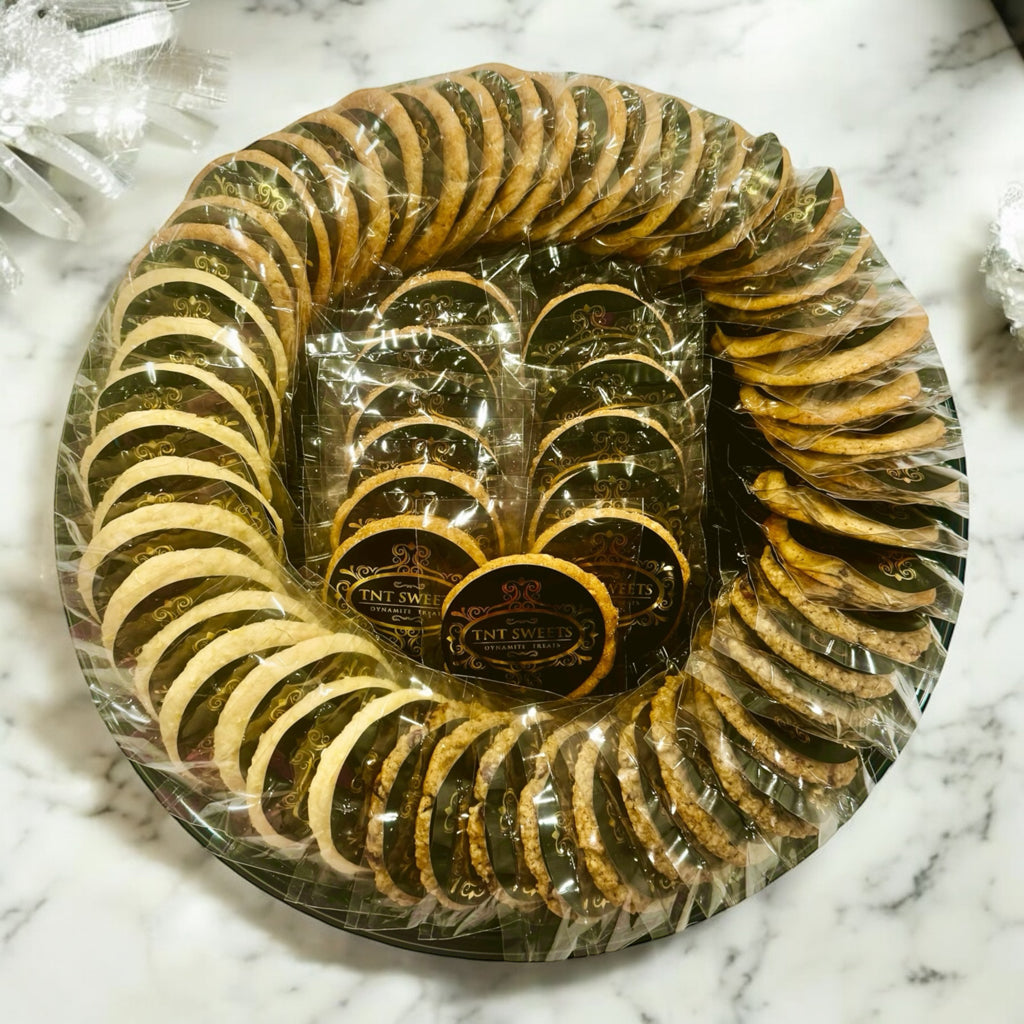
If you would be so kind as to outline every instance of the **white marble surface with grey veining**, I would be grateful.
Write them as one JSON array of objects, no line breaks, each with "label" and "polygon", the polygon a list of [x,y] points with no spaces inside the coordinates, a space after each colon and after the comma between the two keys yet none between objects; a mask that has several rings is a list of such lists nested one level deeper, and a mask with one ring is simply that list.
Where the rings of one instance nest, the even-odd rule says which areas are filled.
[{"label": "white marble surface with grey veining", "polygon": [[[3,225],[27,278],[19,294],[0,300],[0,786],[0,1016],[6,1022],[375,1021],[773,1022],[783,1020],[1024,1021],[1019,973],[1024,951],[1024,594],[1024,353],[1014,350],[976,270],[1002,187],[1024,176],[1024,68],[986,0],[547,0],[205,0],[183,14],[187,40],[232,54],[229,97],[212,140],[197,154],[150,139],[139,156],[136,188],[120,201],[87,205],[90,233],[76,246],[47,242]],[[50,522],[55,452],[64,407],[90,327],[110,287],[210,155],[232,149],[352,90],[489,60],[537,68],[578,69],[636,81],[732,116],[753,131],[777,131],[800,167],[829,163],[840,170],[848,202],[928,309],[963,419],[973,493],[972,544],[963,612],[937,694],[907,750],[858,815],[826,848],[757,897],[673,939],[594,960],[532,967],[450,961],[395,950],[329,929],[266,897],[208,856],[158,807],[117,751],[90,703],[65,633],[55,582]]]}]

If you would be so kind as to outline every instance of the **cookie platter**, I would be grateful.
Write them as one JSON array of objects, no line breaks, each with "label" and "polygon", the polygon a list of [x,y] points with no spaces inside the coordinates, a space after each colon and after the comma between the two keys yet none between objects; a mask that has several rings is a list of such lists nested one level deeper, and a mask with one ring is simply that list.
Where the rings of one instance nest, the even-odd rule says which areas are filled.
[{"label": "cookie platter", "polygon": [[58,560],[69,627],[94,700],[118,743],[165,807],[218,858],[277,897],[342,928],[431,953],[530,961],[593,954],[668,935],[742,900],[809,855],[849,819],[907,741],[938,678],[959,605],[966,543],[967,489],[957,417],[925,315],[846,204],[832,169],[798,170],[778,138],[641,87],[589,75],[538,73],[491,65],[351,95],[206,166],[115,290],[87,350],[69,405],[55,486]]}]

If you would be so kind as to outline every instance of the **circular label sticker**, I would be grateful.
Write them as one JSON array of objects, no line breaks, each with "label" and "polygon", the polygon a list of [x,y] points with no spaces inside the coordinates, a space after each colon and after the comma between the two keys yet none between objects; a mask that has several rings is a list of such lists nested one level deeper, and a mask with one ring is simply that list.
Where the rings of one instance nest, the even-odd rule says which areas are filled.
[{"label": "circular label sticker", "polygon": [[617,612],[602,581],[567,561],[545,555],[518,555],[497,559],[467,576],[446,598],[442,611],[442,646],[445,663],[453,672],[484,677],[552,691],[565,696],[579,696],[589,692],[609,672],[614,661]]}]

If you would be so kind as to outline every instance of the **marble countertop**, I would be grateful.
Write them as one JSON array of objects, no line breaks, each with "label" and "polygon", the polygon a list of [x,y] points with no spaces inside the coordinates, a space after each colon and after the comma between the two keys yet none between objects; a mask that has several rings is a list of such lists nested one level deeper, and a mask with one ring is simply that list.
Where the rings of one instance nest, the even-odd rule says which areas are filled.
[{"label": "marble countertop", "polygon": [[[26,274],[20,292],[0,299],[0,472],[0,794],[0,988],[4,1021],[128,1022],[302,1020],[403,1021],[773,1022],[786,1019],[944,1021],[1021,1019],[1019,973],[1024,946],[1024,796],[1024,673],[1019,647],[1024,609],[1024,359],[985,297],[977,267],[1002,188],[1024,177],[1024,66],[987,0],[742,0],[714,5],[701,0],[486,0],[409,4],[399,0],[222,0],[194,5],[182,15],[188,41],[232,54],[229,94],[214,136],[199,154],[149,140],[139,156],[136,188],[115,203],[91,203],[87,240],[70,247],[1,226]],[[533,967],[451,961],[400,951],[329,929],[268,898],[207,855],[155,804],[94,713],[67,638],[55,582],[50,522],[55,454],[65,404],[91,326],[114,282],[205,161],[355,89],[489,60],[551,69],[569,67],[636,81],[730,115],[754,132],[777,131],[799,166],[830,164],[840,170],[847,200],[928,310],[963,420],[972,489],[971,552],[962,614],[938,691],[907,750],[853,821],[825,849],[755,898],[675,938],[594,960]]]}]

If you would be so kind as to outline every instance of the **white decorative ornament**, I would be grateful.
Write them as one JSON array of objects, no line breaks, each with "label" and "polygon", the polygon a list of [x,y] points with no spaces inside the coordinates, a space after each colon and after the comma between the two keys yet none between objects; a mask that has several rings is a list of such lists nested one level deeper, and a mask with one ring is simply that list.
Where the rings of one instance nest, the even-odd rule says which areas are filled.
[{"label": "white decorative ornament", "polygon": [[993,239],[984,256],[982,268],[989,291],[1000,301],[1010,324],[1010,330],[1020,345],[1024,348],[1024,185],[1015,182],[1009,186],[1002,199],[997,219],[992,226]]},{"label": "white decorative ornament", "polygon": [[[211,125],[198,111],[222,101],[223,58],[184,49],[176,45],[174,13],[188,4],[183,0],[0,0],[0,209],[44,236],[75,241],[84,229],[83,219],[55,184],[61,172],[106,197],[116,197],[125,188],[125,166],[148,124],[154,123],[194,146],[205,137]],[[0,292],[14,289],[22,278],[0,235]]]}]

